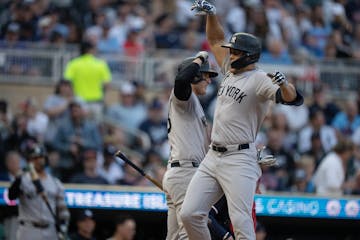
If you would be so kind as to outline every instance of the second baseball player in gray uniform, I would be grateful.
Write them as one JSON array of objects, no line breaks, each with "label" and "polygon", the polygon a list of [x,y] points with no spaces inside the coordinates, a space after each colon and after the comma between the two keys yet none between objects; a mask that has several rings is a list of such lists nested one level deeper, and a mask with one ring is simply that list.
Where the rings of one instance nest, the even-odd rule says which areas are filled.
[{"label": "second baseball player in gray uniform", "polygon": [[[70,216],[69,212],[65,204],[64,197],[64,189],[59,180],[44,172],[45,156],[45,151],[36,144],[28,149],[28,155],[27,159],[29,163],[34,165],[34,168],[40,177],[40,190],[38,185],[34,184],[34,180],[29,172],[27,172],[17,177],[9,189],[9,199],[19,199],[19,214],[18,218],[19,222],[19,227],[17,231],[17,240],[39,239],[37,240],[60,239],[56,228],[56,224],[61,225],[61,220],[63,220],[63,226],[66,227]],[[46,194],[50,206],[54,214],[58,213],[58,222],[56,222],[54,217],[49,210],[43,199],[41,198],[40,194]]]},{"label": "second baseball player in gray uniform", "polygon": [[214,55],[225,76],[221,83],[216,103],[210,148],[205,158],[193,177],[187,190],[180,215],[190,240],[210,240],[210,235],[207,225],[207,214],[214,203],[218,201],[223,194],[226,196],[230,217],[234,230],[235,239],[255,240],[255,235],[251,212],[257,181],[261,174],[261,170],[256,160],[257,151],[254,144],[255,138],[268,110],[271,101],[292,105],[300,105],[303,101],[302,96],[297,92],[292,84],[288,83],[284,75],[278,72],[270,76],[263,71],[258,69],[255,64],[259,59],[261,51],[260,41],[253,35],[245,33],[234,33],[229,43],[224,45],[224,33],[215,15],[215,7],[206,1],[200,0],[195,2],[194,7],[197,11],[207,14],[206,29],[207,38]]},{"label": "second baseball player in gray uniform", "polygon": [[204,51],[198,53],[195,57],[186,59],[179,65],[178,72],[175,81],[174,88],[169,99],[168,130],[168,137],[171,149],[168,164],[168,168],[163,179],[163,187],[166,194],[168,209],[167,226],[168,228],[166,240],[188,239],[179,214],[188,185],[197,168],[207,152],[210,141],[205,115],[197,95],[205,95],[207,87],[211,80],[210,78],[218,75],[216,72],[210,69],[208,61],[208,53]]}]

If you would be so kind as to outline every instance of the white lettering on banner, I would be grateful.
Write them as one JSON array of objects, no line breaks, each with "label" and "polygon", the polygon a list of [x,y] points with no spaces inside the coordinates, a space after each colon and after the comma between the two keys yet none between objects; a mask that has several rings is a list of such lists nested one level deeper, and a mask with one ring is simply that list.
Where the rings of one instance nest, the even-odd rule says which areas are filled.
[{"label": "white lettering on banner", "polygon": [[311,201],[307,202],[290,200],[285,200],[269,199],[267,203],[267,205],[266,209],[269,213],[270,214],[280,214],[291,215],[298,214],[305,215],[309,214],[312,216],[318,214],[320,209],[319,202],[315,201]]},{"label": "white lettering on banner", "polygon": [[120,208],[126,208],[141,209],[141,194],[135,193],[111,193],[105,192],[107,193],[97,192],[72,192],[66,191],[66,200],[69,206],[86,207],[105,207],[109,208],[113,207]]},{"label": "white lettering on banner", "polygon": [[164,195],[156,194],[144,194],[143,197],[143,207],[146,209],[167,209],[166,201]]}]

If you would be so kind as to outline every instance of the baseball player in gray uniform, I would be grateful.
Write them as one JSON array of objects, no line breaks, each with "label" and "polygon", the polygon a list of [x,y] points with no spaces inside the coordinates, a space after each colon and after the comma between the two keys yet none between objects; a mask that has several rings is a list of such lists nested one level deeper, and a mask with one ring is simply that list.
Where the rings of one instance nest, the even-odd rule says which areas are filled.
[{"label": "baseball player in gray uniform", "polygon": [[207,152],[210,141],[209,132],[207,127],[207,123],[203,109],[197,96],[205,94],[212,77],[216,77],[219,74],[210,68],[208,61],[208,53],[205,51],[201,51],[194,57],[185,59],[179,66],[177,75],[175,79],[174,87],[169,100],[168,127],[168,137],[171,149],[167,170],[163,179],[163,187],[166,195],[168,208],[167,226],[168,228],[166,240],[188,239],[179,214],[188,185],[197,168]]},{"label": "baseball player in gray uniform", "polygon": [[256,67],[261,51],[261,45],[259,39],[248,33],[236,33],[232,35],[229,43],[225,44],[224,32],[215,14],[216,9],[211,3],[201,0],[194,2],[193,8],[200,13],[206,13],[206,33],[208,42],[217,62],[221,66],[224,76],[218,92],[211,138],[210,148],[200,166],[194,175],[188,187],[180,214],[187,233],[190,240],[210,240],[210,234],[207,227],[208,213],[212,205],[219,200],[222,195],[226,195],[230,218],[234,228],[235,239],[255,240],[255,235],[251,212],[255,193],[256,183],[262,173],[257,161],[257,151],[254,143],[256,136],[268,110],[271,101],[291,105],[302,105],[303,97],[296,90],[294,86],[287,81],[285,75],[279,72],[269,75]]},{"label": "baseball player in gray uniform", "polygon": [[[70,215],[64,200],[64,189],[59,180],[46,173],[44,169],[45,163],[45,150],[37,144],[29,146],[27,150],[27,157],[28,163],[33,165],[36,173],[30,171],[18,176],[10,187],[9,190],[9,199],[19,199],[19,206],[18,204],[19,214],[18,218],[19,222],[19,227],[17,231],[17,239],[22,240],[35,239],[39,240],[44,239],[59,239],[58,230],[60,229],[56,229],[56,224],[61,225],[62,231],[65,231],[69,220]],[[54,214],[57,214],[58,220],[56,221],[45,202],[42,198],[40,194],[46,194],[49,205]],[[39,178],[34,179],[34,174]]]}]

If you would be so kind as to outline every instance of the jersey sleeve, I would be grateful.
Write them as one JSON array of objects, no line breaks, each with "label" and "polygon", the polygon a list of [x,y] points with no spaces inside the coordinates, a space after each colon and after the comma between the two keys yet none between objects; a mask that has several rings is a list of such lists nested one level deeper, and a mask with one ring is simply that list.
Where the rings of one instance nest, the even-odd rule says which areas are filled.
[{"label": "jersey sleeve", "polygon": [[270,100],[275,101],[276,99],[276,93],[279,88],[279,86],[272,83],[271,79],[268,76],[267,77],[265,72],[261,72],[256,75],[254,80],[258,82],[257,86],[256,87],[256,95],[265,100]]}]

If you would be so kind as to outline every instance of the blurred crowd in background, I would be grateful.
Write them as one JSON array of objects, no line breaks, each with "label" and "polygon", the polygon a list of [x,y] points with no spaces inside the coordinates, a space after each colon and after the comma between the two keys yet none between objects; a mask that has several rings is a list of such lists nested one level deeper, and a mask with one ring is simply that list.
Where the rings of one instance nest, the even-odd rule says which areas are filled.
[{"label": "blurred crowd in background", "polygon": [[[148,51],[162,49],[185,49],[194,51],[209,49],[205,39],[204,25],[201,19],[190,11],[192,0],[178,0],[174,1],[160,0],[43,0],[1,0],[0,5],[0,19],[2,46],[24,48],[22,41],[49,43],[59,46],[63,44],[75,44],[87,39],[95,44],[99,53],[115,53],[136,56],[144,54]],[[216,2],[218,15],[224,23],[226,34],[237,32],[249,32],[261,38],[263,45],[263,54],[260,62],[278,64],[291,64],[313,59],[332,60],[336,58],[345,58],[358,59],[360,55],[360,2],[355,0],[230,0]]]},{"label": "blurred crowd in background", "polygon": [[[81,55],[68,63],[63,76],[54,87],[54,93],[48,96],[45,102],[39,102],[36,96],[25,97],[23,102],[11,104],[5,99],[0,100],[0,169],[4,170],[0,176],[0,180],[11,181],[19,169],[25,166],[24,149],[30,140],[44,144],[48,153],[46,170],[58,177],[65,183],[110,184],[140,186],[152,185],[133,169],[114,156],[115,152],[120,149],[134,162],[160,182],[165,171],[169,152],[167,137],[167,102],[172,88],[171,84],[155,94],[151,94],[141,81],[124,81],[118,89],[118,102],[104,104],[104,95],[111,86],[111,72],[106,62],[96,57],[95,53],[107,53],[141,57],[150,51],[161,49],[208,50],[201,18],[190,11],[192,1],[184,0],[171,1],[161,0],[144,1],[138,0],[22,0],[0,1],[1,47],[23,48],[23,41],[31,41],[56,44],[81,44]],[[360,91],[352,98],[339,102],[332,98],[326,85],[320,83],[313,85],[313,96],[305,96],[307,102],[301,107],[274,106],[266,118],[257,140],[258,147],[267,146],[265,154],[272,154],[278,159],[278,166],[263,169],[261,184],[262,191],[282,191],[314,193],[332,179],[335,189],[328,193],[358,194],[360,190]],[[259,63],[284,64],[295,64],[305,61],[355,59],[360,58],[360,2],[348,0],[283,0],[256,0],[232,1],[216,1],[219,16],[225,24],[227,33],[246,31],[260,37],[263,43],[263,51]],[[320,182],[313,178],[324,158],[332,156],[334,147],[342,162],[334,175],[323,176]],[[201,98],[208,120],[212,122],[218,83],[213,81],[206,96]],[[300,80],[293,76],[287,76],[292,83],[298,84]],[[92,79],[93,88],[82,76]],[[332,166],[330,162],[323,165]]]}]

